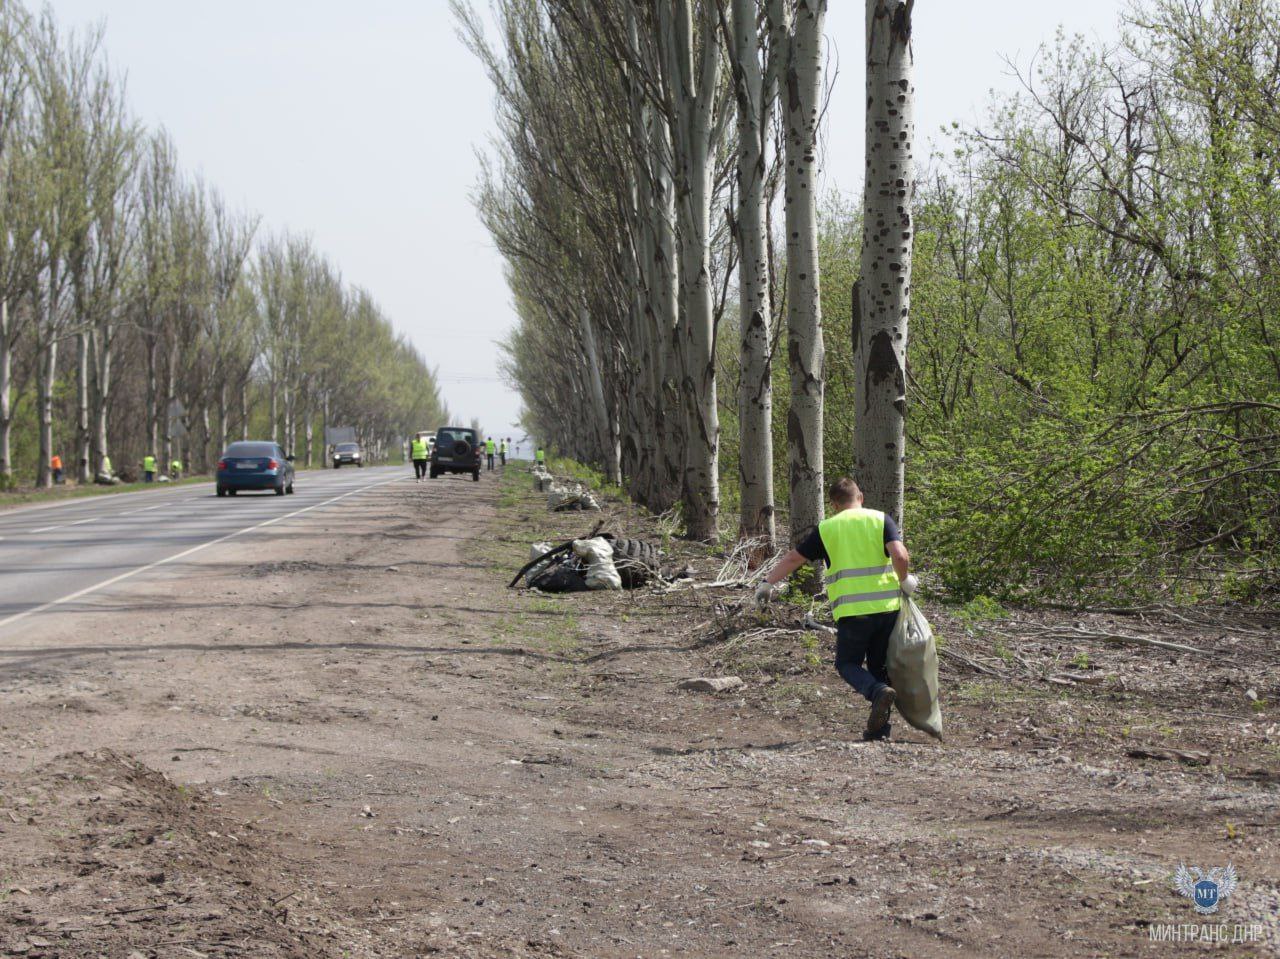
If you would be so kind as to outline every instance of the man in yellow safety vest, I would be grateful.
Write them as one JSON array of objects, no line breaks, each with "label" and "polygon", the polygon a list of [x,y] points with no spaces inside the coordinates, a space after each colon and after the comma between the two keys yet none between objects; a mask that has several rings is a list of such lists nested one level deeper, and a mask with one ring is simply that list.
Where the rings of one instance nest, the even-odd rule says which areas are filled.
[{"label": "man in yellow safety vest", "polygon": [[153,454],[148,454],[143,457],[142,467],[144,475],[144,482],[150,483],[154,481],[156,472],[157,464],[156,458]]},{"label": "man in yellow safety vest", "polygon": [[540,445],[536,451],[535,457],[536,463],[545,465],[545,451]]},{"label": "man in yellow safety vest", "polygon": [[421,481],[427,474],[428,446],[426,440],[415,436],[411,442],[411,459],[413,463],[415,472],[415,481]]},{"label": "man in yellow safety vest", "polygon": [[763,605],[773,598],[774,586],[807,562],[823,561],[827,568],[826,587],[837,629],[836,669],[844,680],[872,704],[863,740],[888,740],[890,733],[890,712],[897,694],[889,684],[886,663],[889,639],[896,623],[902,594],[912,595],[918,582],[909,571],[910,558],[895,520],[884,513],[863,507],[863,493],[852,479],[842,477],[832,485],[829,494],[834,514],[819,524],[798,546],[783,557],[756,590],[756,601]]},{"label": "man in yellow safety vest", "polygon": [[495,467],[496,443],[491,437],[486,442],[485,447],[487,458],[487,467],[489,471],[493,471]]}]

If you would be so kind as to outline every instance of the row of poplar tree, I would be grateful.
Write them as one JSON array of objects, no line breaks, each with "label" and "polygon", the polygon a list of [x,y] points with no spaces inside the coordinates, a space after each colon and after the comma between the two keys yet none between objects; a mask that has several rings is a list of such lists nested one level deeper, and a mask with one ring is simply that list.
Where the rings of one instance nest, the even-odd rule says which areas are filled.
[{"label": "row of poplar tree", "polygon": [[[782,194],[789,381],[787,498],[793,528],[809,527],[822,518],[824,356],[817,242],[818,135],[821,115],[825,0],[502,0],[494,5],[502,44],[489,46],[475,12],[458,6],[465,32],[497,86],[503,150],[481,184],[479,207],[508,262],[521,322],[509,346],[510,369],[524,396],[531,427],[565,452],[599,463],[639,501],[658,511],[680,501],[689,535],[703,539],[718,535],[721,500],[721,333],[730,278],[736,280],[738,382],[734,407],[740,437],[736,488],[741,532],[771,545],[775,536],[771,375],[779,318],[773,233],[774,199]],[[913,162],[911,2],[879,0],[868,5],[868,243],[862,274],[859,374],[866,387],[858,435],[860,478],[871,501],[901,516],[903,383],[911,261]]]},{"label": "row of poplar tree", "polygon": [[110,456],[123,471],[148,454],[206,471],[230,438],[270,438],[309,464],[317,453],[324,460],[323,426],[351,426],[371,449],[388,448],[445,413],[432,372],[366,291],[347,286],[335,266],[299,235],[263,235],[256,217],[230,208],[215,189],[182,172],[167,134],[145,129],[130,112],[122,80],[109,66],[98,30],[79,34],[62,29],[48,10],[33,16],[15,2],[0,3],[0,424],[0,487],[28,474],[48,486],[51,456],[59,455],[69,475],[88,481]]},{"label": "row of poplar tree", "polygon": [[1275,546],[1280,530],[1280,11],[1275,0],[1139,0],[1104,41],[1053,37],[1024,67],[1019,91],[996,99],[975,129],[954,128],[942,153],[913,157],[910,1],[866,0],[867,175],[860,203],[815,196],[825,62],[822,0],[496,0],[497,38],[485,39],[478,16],[460,9],[462,27],[496,84],[502,138],[479,186],[479,207],[506,259],[520,322],[506,345],[508,370],[524,401],[528,425],[562,451],[598,465],[654,510],[680,503],[693,536],[714,535],[720,501],[736,508],[738,533],[772,538],[775,497],[797,535],[822,517],[822,473],[853,473],[876,506],[907,517],[912,539],[941,585],[960,595],[1266,600],[1280,589]]}]

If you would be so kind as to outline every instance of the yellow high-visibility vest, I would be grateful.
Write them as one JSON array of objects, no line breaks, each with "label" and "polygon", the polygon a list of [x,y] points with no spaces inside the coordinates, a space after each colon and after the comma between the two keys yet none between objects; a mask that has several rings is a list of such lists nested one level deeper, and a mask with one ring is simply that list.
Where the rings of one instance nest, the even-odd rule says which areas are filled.
[{"label": "yellow high-visibility vest", "polygon": [[885,515],[879,511],[857,507],[842,512],[820,523],[818,529],[830,562],[825,581],[834,619],[899,610],[901,603],[900,585],[891,562],[885,555],[884,533]]},{"label": "yellow high-visibility vest", "polygon": [[143,462],[143,468],[144,472],[149,472],[153,473],[156,472],[156,460],[154,456],[150,455],[145,455]]},{"label": "yellow high-visibility vest", "polygon": [[427,447],[424,441],[415,438],[411,444],[411,458],[417,460],[427,458]]}]

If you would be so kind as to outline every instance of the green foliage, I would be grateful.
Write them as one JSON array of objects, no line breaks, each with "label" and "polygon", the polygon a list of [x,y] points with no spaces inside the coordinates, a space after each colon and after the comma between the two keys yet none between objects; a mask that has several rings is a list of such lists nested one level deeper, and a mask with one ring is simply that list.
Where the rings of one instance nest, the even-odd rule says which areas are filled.
[{"label": "green foliage", "polygon": [[999,603],[985,595],[977,595],[964,604],[956,613],[957,619],[966,624],[973,624],[997,621],[1007,617],[1007,613]]},{"label": "green foliage", "polygon": [[[1274,545],[1280,530],[1280,343],[1272,320],[1280,303],[1273,237],[1280,235],[1280,177],[1273,175],[1280,137],[1262,107],[1277,79],[1267,65],[1280,47],[1273,25],[1280,6],[1269,0],[1200,7],[1150,0],[1134,16],[1122,47],[1107,53],[1062,37],[1044,54],[1030,93],[995,103],[979,137],[958,132],[951,156],[935,158],[935,176],[917,191],[909,388],[906,530],[909,546],[935,586],[959,600],[1067,599],[1262,602],[1280,591]],[[821,249],[827,348],[826,474],[853,473],[854,366],[849,343],[849,286],[858,272],[858,213],[832,200],[824,206]],[[1164,85],[1142,84],[1139,76],[1168,77]]]}]

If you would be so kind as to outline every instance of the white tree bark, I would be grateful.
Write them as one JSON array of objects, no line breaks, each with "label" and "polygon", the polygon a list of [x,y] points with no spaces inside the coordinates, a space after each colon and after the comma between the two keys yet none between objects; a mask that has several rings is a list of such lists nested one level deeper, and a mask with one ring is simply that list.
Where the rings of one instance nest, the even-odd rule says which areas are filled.
[{"label": "white tree bark", "polygon": [[710,261],[712,176],[718,127],[716,121],[720,60],[715,13],[710,2],[700,7],[696,31],[693,0],[675,0],[659,6],[660,39],[665,52],[664,75],[669,88],[670,113],[675,119],[672,139],[679,231],[679,283],[683,318],[680,344],[683,356],[683,390],[687,426],[684,495],[687,534],[698,540],[713,540],[718,532],[719,489],[718,472],[719,429],[715,359],[715,323]]},{"label": "white tree bark", "polygon": [[158,363],[159,351],[158,338],[150,334],[147,349],[147,365],[146,380],[147,434],[145,438],[146,452],[153,452],[158,448],[160,411]]},{"label": "white tree bark", "polygon": [[661,462],[656,465],[660,492],[653,507],[659,512],[665,511],[678,499],[683,481],[685,454],[682,442],[683,431],[674,425],[683,420],[677,340],[680,326],[680,271],[677,259],[675,188],[671,171],[671,154],[670,129],[655,113],[651,125],[651,140],[653,152],[655,200],[652,211],[654,251],[650,284],[654,325],[655,376],[657,388],[654,398],[659,410],[658,425]]},{"label": "white tree bark", "polygon": [[220,456],[227,444],[228,434],[228,418],[229,414],[227,394],[227,383],[225,377],[219,382],[218,395],[218,428],[217,443],[215,454]]},{"label": "white tree bark", "polygon": [[76,334],[77,358],[77,375],[76,380],[77,392],[75,458],[75,474],[78,482],[84,484],[90,482],[90,411],[89,407],[90,387],[90,365],[88,332],[82,330]]},{"label": "white tree bark", "polygon": [[56,379],[57,357],[57,340],[47,343],[44,349],[39,352],[37,362],[38,367],[37,378],[39,436],[40,460],[37,471],[37,487],[50,488],[52,484],[50,461],[53,454],[53,385]]},{"label": "white tree bark", "polygon": [[618,448],[614,438],[609,411],[605,398],[601,368],[601,360],[590,312],[584,305],[578,312],[578,321],[587,363],[596,437],[606,469],[608,481],[615,485],[621,482],[621,471],[617,456]]},{"label": "white tree bark", "polygon": [[733,0],[728,47],[732,63],[738,134],[737,175],[738,198],[735,231],[739,254],[738,270],[740,375],[738,401],[739,429],[740,537],[764,539],[761,554],[773,554],[776,533],[773,479],[772,402],[772,319],[770,305],[765,190],[767,145],[774,91],[767,90],[757,25],[759,0]]},{"label": "white tree bark", "polygon": [[112,350],[109,331],[102,328],[93,341],[93,356],[96,405],[94,411],[94,418],[91,468],[93,472],[100,470],[104,461],[109,456],[108,441],[108,418],[112,384]]},{"label": "white tree bark", "polygon": [[781,66],[786,162],[785,195],[787,270],[788,355],[791,393],[787,429],[791,531],[795,537],[817,525],[824,516],[823,482],[824,360],[817,239],[817,141],[820,110],[823,26],[827,7],[826,0],[797,0],[790,26],[786,60]]},{"label": "white tree bark", "polygon": [[4,298],[0,300],[0,489],[11,482],[13,474],[12,469],[11,439],[13,415],[11,403],[12,351],[10,337],[10,320],[8,299]]},{"label": "white tree bark", "polygon": [[855,369],[855,456],[858,478],[868,505],[902,519],[904,478],[906,397],[905,374],[912,267],[914,177],[914,93],[911,33],[914,0],[866,0],[866,171],[862,257],[852,328]]}]

